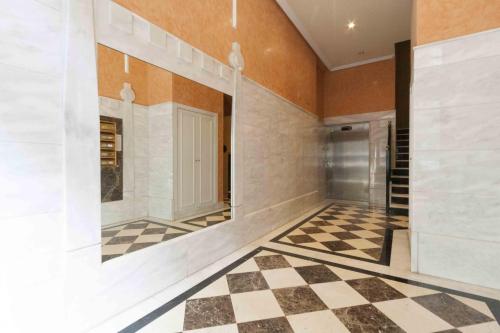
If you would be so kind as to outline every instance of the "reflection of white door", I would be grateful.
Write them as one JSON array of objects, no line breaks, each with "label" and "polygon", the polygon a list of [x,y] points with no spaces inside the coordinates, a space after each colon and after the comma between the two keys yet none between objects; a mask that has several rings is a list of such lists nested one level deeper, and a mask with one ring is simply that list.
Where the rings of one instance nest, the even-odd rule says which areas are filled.
[{"label": "reflection of white door", "polygon": [[217,137],[216,114],[212,114],[207,112],[197,111],[194,109],[178,106],[177,111],[177,169],[175,197],[177,216],[185,216],[196,213],[215,208],[217,204]]}]

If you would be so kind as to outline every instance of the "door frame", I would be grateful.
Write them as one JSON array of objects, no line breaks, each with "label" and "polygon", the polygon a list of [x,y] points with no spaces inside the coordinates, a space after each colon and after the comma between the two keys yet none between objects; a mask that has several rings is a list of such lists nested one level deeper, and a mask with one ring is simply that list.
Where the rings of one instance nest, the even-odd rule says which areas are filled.
[{"label": "door frame", "polygon": [[[213,211],[219,209],[223,209],[223,203],[218,203],[218,115],[217,113],[204,110],[179,103],[174,102],[172,110],[173,112],[172,123],[173,133],[173,205],[174,209],[173,214],[173,219],[175,220],[186,217]],[[212,164],[213,169],[212,180],[214,185],[213,192],[214,201],[212,205],[208,205],[201,208],[196,208],[191,211],[186,211],[180,210],[178,204],[179,192],[180,188],[178,148],[179,140],[179,113],[184,110],[210,117],[214,120],[213,125],[213,131],[214,135],[213,142],[213,152],[214,156]]]}]

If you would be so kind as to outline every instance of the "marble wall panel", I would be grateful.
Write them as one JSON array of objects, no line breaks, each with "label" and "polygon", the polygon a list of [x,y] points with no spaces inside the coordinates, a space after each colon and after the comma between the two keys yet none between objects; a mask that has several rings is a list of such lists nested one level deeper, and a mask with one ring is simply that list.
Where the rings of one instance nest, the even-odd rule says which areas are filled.
[{"label": "marble wall panel", "polygon": [[434,275],[494,288],[500,288],[499,281],[490,277],[498,275],[497,259],[500,254],[500,227],[498,223],[500,187],[500,153],[497,133],[500,120],[498,114],[500,83],[500,50],[497,42],[500,37],[500,28],[492,31],[421,46],[415,48],[414,78],[410,116],[410,221],[412,236],[412,269],[421,273]]}]

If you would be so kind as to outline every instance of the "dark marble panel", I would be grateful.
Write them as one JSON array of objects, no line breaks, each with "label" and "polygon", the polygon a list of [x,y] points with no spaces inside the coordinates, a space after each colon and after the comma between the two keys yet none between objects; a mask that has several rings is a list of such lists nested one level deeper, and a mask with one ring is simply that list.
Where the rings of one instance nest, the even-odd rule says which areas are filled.
[{"label": "dark marble panel", "polygon": [[304,227],[299,229],[307,234],[323,233],[324,231],[321,229],[317,227]]},{"label": "dark marble panel", "polygon": [[[331,234],[339,239],[343,240],[350,239],[357,239],[362,238],[350,232],[333,232],[335,233],[331,233]],[[343,225],[339,227],[343,229],[348,225]]]},{"label": "dark marble panel", "polygon": [[258,266],[261,270],[266,270],[284,268],[290,267],[290,265],[282,255],[271,255],[269,256],[258,256],[254,258],[254,259]]},{"label": "dark marble panel", "polygon": [[337,220],[339,219],[333,216],[327,215],[321,215],[317,217],[327,221],[332,220]]},{"label": "dark marble panel", "polygon": [[[123,200],[123,148],[122,151],[117,152],[117,166],[101,166],[101,202],[107,202]],[[100,120],[110,121],[116,123],[116,134],[123,136],[123,130],[122,119],[111,117],[104,116],[100,116]]]},{"label": "dark marble panel", "polygon": [[355,249],[354,247],[347,243],[342,241],[329,241],[327,242],[321,242],[321,244],[322,244],[332,251],[340,251],[351,250]]},{"label": "dark marble panel", "polygon": [[154,245],[159,243],[157,242],[146,242],[144,243],[135,243],[130,246],[127,250],[126,252],[129,253]]},{"label": "dark marble panel", "polygon": [[186,304],[184,322],[184,330],[191,330],[235,323],[235,316],[230,297],[228,294],[223,296],[211,297],[191,300],[187,300]]},{"label": "dark marble panel", "polygon": [[381,256],[382,252],[382,248],[372,248],[370,249],[362,249],[361,251],[367,254],[377,260],[379,260]]},{"label": "dark marble panel", "polygon": [[134,242],[138,237],[139,236],[120,236],[118,237],[114,237],[105,245],[129,244],[130,244]]},{"label": "dark marble panel", "polygon": [[323,310],[327,309],[327,307],[309,286],[298,286],[300,287],[282,288],[273,290],[273,293],[283,311],[287,315],[297,314]]},{"label": "dark marble panel", "polygon": [[245,273],[229,274],[226,276],[228,284],[229,289],[231,294],[261,290],[270,289],[264,277],[260,271],[257,272],[249,272]]},{"label": "dark marble panel", "polygon": [[102,230],[101,235],[103,237],[111,237],[115,236],[119,231],[120,233],[120,230]]},{"label": "dark marble panel", "polygon": [[423,296],[415,297],[412,299],[450,324],[455,327],[460,327],[492,321],[494,320],[469,306],[450,296],[443,293],[434,294]]},{"label": "dark marble panel", "polygon": [[378,278],[374,277],[372,278],[366,278],[346,281],[348,284],[370,302],[378,302],[397,299],[406,298],[405,296],[395,289]]},{"label": "dark marble panel", "polygon": [[316,226],[328,226],[332,225],[332,224],[325,221],[311,221],[310,223]]},{"label": "dark marble panel", "polygon": [[149,222],[144,222],[140,223],[131,223],[124,227],[124,231],[126,229],[145,229],[149,224]]},{"label": "dark marble panel", "polygon": [[354,231],[365,230],[365,229],[361,227],[354,224],[350,224],[352,225],[342,225],[341,228],[348,231]]},{"label": "dark marble panel", "polygon": [[162,234],[163,234],[167,231],[167,227],[159,227],[157,228],[153,228],[145,229],[142,233],[142,235]]},{"label": "dark marble panel", "polygon": [[308,284],[322,283],[329,282],[337,281],[341,280],[340,278],[324,265],[313,265],[315,266],[310,266],[296,267],[295,269],[302,277]]},{"label": "dark marble panel", "polygon": [[165,234],[162,239],[162,241],[166,241],[183,235],[186,233],[173,233],[171,234]]},{"label": "dark marble panel", "polygon": [[316,242],[316,240],[311,237],[307,235],[290,235],[292,236],[287,236],[291,241],[297,244],[306,243]]},{"label": "dark marble panel", "polygon": [[364,333],[399,332],[403,333],[404,331],[393,322],[374,306],[370,304],[357,306],[331,310],[348,329],[351,333]]},{"label": "dark marble panel", "polygon": [[256,321],[243,323],[238,324],[238,331],[241,333],[267,333],[271,332],[282,333],[292,333],[294,332],[288,321],[285,317],[280,317],[276,318],[269,319]]},{"label": "dark marble panel", "polygon": [[384,243],[384,237],[379,237],[375,238],[367,238],[367,240],[371,242],[380,246],[382,246]]}]

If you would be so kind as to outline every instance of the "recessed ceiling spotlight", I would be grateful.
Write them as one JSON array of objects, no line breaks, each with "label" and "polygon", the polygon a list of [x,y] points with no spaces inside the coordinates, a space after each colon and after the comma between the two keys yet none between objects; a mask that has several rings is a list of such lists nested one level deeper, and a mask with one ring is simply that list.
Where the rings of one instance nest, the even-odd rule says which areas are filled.
[{"label": "recessed ceiling spotlight", "polygon": [[353,30],[355,28],[356,24],[354,21],[349,21],[347,25],[348,29]]}]

